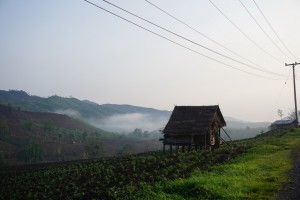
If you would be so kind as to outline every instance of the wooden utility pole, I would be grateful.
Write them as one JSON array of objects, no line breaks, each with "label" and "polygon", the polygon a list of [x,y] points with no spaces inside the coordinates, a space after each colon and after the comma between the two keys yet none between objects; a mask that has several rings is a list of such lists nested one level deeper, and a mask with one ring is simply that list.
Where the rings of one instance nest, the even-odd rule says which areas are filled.
[{"label": "wooden utility pole", "polygon": [[294,62],[296,63],[288,64],[285,63],[285,66],[292,66],[293,68],[293,77],[294,89],[294,93],[295,109],[296,124],[298,127],[298,117],[297,104],[296,91],[295,76],[295,69],[294,69],[296,65],[299,65],[300,63]]}]

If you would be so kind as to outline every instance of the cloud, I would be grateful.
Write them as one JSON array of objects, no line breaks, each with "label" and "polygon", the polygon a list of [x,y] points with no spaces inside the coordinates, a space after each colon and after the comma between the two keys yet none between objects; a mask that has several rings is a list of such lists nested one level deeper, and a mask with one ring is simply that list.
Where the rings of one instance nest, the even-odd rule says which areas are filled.
[{"label": "cloud", "polygon": [[81,117],[80,113],[74,110],[68,109],[58,109],[60,110],[56,110],[54,113],[66,115],[70,117],[77,118],[81,118]]},{"label": "cloud", "polygon": [[99,121],[95,120],[91,122],[93,125],[105,130],[117,132],[130,132],[134,130],[136,128],[140,128],[145,131],[151,131],[159,129],[165,126],[168,120],[168,118],[166,117],[154,115],[138,113],[133,113],[129,114],[122,114],[114,115]]},{"label": "cloud", "polygon": [[156,115],[152,114],[138,113],[122,114],[118,114],[107,117],[103,119],[92,118],[86,119],[88,118],[83,118],[79,112],[71,109],[59,109],[54,112],[58,114],[63,114],[68,116],[74,118],[80,119],[98,128],[105,130],[114,132],[125,133],[131,132],[138,127],[144,131],[152,131],[157,130],[163,128],[166,124],[169,118],[169,116]]}]

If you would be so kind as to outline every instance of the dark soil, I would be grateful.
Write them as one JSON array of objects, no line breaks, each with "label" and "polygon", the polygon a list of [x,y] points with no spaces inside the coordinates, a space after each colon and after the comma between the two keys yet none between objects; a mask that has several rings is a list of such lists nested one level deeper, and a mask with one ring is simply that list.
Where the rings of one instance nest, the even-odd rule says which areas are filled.
[{"label": "dark soil", "polygon": [[284,185],[277,195],[277,199],[280,200],[284,199],[295,200],[299,200],[300,198],[300,145],[297,145],[292,151],[293,168],[290,173],[289,176],[289,182]]}]

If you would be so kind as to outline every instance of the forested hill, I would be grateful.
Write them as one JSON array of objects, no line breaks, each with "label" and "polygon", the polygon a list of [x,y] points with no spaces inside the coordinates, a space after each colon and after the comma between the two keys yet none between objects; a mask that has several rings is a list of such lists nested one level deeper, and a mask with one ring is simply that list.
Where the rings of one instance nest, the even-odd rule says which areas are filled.
[{"label": "forested hill", "polygon": [[[0,104],[6,105],[10,104],[13,108],[25,111],[40,112],[48,112],[68,115],[68,116],[82,120],[101,129],[113,132],[131,132],[137,128],[150,132],[159,130],[163,128],[167,122],[171,114],[171,111],[165,111],[149,108],[128,105],[106,104],[100,105],[94,102],[87,100],[80,100],[72,97],[68,98],[62,97],[55,95],[47,98],[31,95],[23,91],[10,90],[8,91],[0,90]],[[251,122],[247,122],[237,119],[225,116],[227,124],[226,130],[231,134],[232,138],[239,139],[253,137],[262,131],[266,131],[270,123],[266,122],[255,123]]]},{"label": "forested hill", "polygon": [[9,104],[14,107],[22,110],[36,112],[51,112],[63,114],[66,114],[73,117],[83,119],[98,119],[100,120],[109,117],[113,115],[122,114],[139,113],[163,116],[169,117],[171,113],[170,111],[163,111],[154,109],[128,105],[124,105],[106,104],[100,105],[96,103],[92,102],[88,100],[81,100],[74,98],[68,98],[60,97],[55,95],[47,98],[36,96],[30,95],[24,91],[9,90],[9,91],[0,90],[0,103],[5,105]]}]

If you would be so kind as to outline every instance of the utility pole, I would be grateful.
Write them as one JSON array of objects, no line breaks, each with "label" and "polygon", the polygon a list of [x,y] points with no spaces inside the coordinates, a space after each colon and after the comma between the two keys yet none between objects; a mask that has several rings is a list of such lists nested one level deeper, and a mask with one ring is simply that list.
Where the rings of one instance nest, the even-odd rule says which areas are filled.
[{"label": "utility pole", "polygon": [[295,109],[296,124],[298,127],[298,117],[297,104],[296,91],[295,76],[295,69],[294,69],[296,65],[299,65],[300,63],[294,62],[296,63],[288,64],[285,63],[285,66],[292,66],[293,68],[293,79],[294,89],[294,93]]}]

